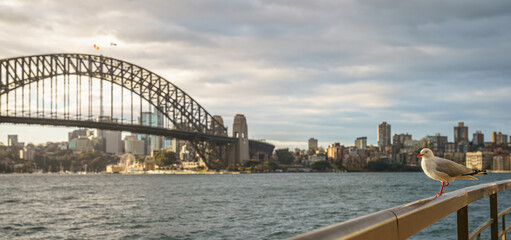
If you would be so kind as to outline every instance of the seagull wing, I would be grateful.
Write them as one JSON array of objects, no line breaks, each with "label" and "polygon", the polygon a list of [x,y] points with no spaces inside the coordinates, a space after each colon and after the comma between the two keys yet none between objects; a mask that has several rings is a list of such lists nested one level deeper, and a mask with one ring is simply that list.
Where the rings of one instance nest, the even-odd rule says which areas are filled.
[{"label": "seagull wing", "polygon": [[436,169],[439,173],[440,172],[444,173],[451,177],[459,179],[478,179],[472,176],[476,171],[450,160],[445,159],[437,157],[435,160],[436,164],[437,164]]}]

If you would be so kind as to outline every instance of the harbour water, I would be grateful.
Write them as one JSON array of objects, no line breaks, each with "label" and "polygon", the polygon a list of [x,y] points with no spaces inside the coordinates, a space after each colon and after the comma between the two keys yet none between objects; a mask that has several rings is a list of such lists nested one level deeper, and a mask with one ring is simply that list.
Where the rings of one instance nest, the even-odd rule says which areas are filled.
[{"label": "harbour water", "polygon": [[[428,178],[422,173],[297,173],[293,174],[190,175],[38,175],[22,174],[0,175],[0,239],[7,239],[221,239],[281,239],[381,210],[432,196],[438,192],[441,184]],[[456,215],[452,215],[415,235],[410,239],[456,239]],[[471,230],[489,218],[488,198],[469,205],[469,221]],[[451,183],[446,192],[472,185],[511,178],[511,173],[493,173],[481,177],[479,181],[459,180]],[[511,206],[510,193],[499,193],[499,210]]]}]

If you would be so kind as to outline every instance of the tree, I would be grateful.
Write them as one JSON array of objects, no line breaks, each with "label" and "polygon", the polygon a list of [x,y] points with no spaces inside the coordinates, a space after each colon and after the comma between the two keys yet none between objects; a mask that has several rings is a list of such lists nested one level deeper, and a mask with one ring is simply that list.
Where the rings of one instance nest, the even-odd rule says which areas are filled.
[{"label": "tree", "polygon": [[266,161],[265,163],[264,161],[264,166],[265,166],[271,169],[272,170],[274,170],[278,168],[278,163],[271,161]]},{"label": "tree", "polygon": [[293,163],[294,159],[294,156],[290,153],[288,149],[287,148],[285,149],[277,149],[276,152],[277,157],[279,162],[282,164],[288,164]]},{"label": "tree", "polygon": [[323,171],[330,168],[330,166],[331,168],[330,163],[329,163],[325,161],[316,161],[318,162],[314,162],[311,167],[312,167],[313,170]]},{"label": "tree", "polygon": [[156,164],[161,167],[166,166],[172,165],[173,164],[178,163],[177,156],[178,155],[174,152],[170,151],[171,152],[163,151],[158,151],[160,152],[156,153],[154,157],[155,161]]}]

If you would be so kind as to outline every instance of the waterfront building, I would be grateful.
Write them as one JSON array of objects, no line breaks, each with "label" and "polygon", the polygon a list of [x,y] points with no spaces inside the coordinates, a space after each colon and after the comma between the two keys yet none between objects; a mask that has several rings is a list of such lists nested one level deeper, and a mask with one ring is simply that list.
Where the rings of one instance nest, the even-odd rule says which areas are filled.
[{"label": "waterfront building", "polygon": [[472,142],[473,146],[483,145],[484,143],[484,134],[480,131],[476,131],[473,135],[473,137]]},{"label": "waterfront building", "polygon": [[510,155],[508,154],[501,154],[493,156],[493,162],[492,166],[493,170],[498,171],[509,171],[510,169]]},{"label": "waterfront building", "polygon": [[326,156],[322,155],[309,155],[308,158],[309,165],[310,164],[320,161],[326,161]]},{"label": "waterfront building", "polygon": [[460,142],[469,142],[468,135],[468,127],[466,126],[464,126],[464,122],[458,122],[458,126],[455,126],[454,129],[454,143],[456,144]]},{"label": "waterfront building", "polygon": [[391,125],[387,124],[387,122],[382,122],[382,124],[378,125],[377,128],[377,137],[378,147],[386,147],[391,145]]},{"label": "waterfront building", "polygon": [[318,139],[312,138],[311,137],[308,141],[308,147],[309,151],[315,152],[318,148]]},{"label": "waterfront building", "polygon": [[339,144],[341,143],[335,143],[328,147],[327,152],[327,156],[329,160],[336,161],[341,161],[342,158],[343,146]]},{"label": "waterfront building", "polygon": [[207,168],[206,164],[201,160],[197,161],[185,161],[181,162],[181,168],[183,168],[185,170],[196,170],[203,169]]},{"label": "waterfront building", "polygon": [[367,137],[360,137],[355,140],[355,147],[361,150],[365,150],[367,146]]},{"label": "waterfront building", "polygon": [[483,152],[480,151],[476,152],[467,152],[466,155],[466,165],[468,168],[482,170],[490,169],[490,166],[492,162],[493,153],[489,152]]}]

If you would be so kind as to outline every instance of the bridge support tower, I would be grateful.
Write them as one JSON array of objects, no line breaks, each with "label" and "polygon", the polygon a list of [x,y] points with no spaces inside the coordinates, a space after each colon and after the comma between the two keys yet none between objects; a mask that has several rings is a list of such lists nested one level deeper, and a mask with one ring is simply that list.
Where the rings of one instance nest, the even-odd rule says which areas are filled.
[{"label": "bridge support tower", "polygon": [[245,116],[241,114],[237,114],[234,119],[233,126],[233,137],[237,139],[237,142],[231,146],[230,151],[228,162],[228,166],[230,169],[234,169],[238,163],[244,163],[249,161],[249,148],[248,129],[246,120]]}]

